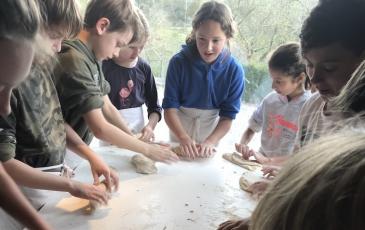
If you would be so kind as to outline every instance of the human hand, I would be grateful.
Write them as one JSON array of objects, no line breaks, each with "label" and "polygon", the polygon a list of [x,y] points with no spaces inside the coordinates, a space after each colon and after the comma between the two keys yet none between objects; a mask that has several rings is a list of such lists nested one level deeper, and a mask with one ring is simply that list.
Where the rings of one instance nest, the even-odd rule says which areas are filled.
[{"label": "human hand", "polygon": [[194,140],[193,140],[188,136],[186,136],[180,139],[180,144],[182,152],[182,156],[183,155],[190,159],[194,159],[197,157],[199,157],[199,151]]},{"label": "human hand", "polygon": [[248,218],[244,219],[238,220],[229,220],[220,224],[217,230],[248,230],[249,228],[250,219]]},{"label": "human hand", "polygon": [[271,159],[267,157],[266,157],[262,154],[259,152],[255,152],[257,151],[250,150],[251,153],[249,153],[253,155],[251,156],[254,156],[257,162],[261,164],[267,164],[271,162]]},{"label": "human hand", "polygon": [[252,156],[254,152],[254,151],[250,149],[247,145],[243,144],[241,144],[235,143],[235,145],[236,151],[242,154],[242,158],[246,160],[249,160],[250,156]]},{"label": "human hand", "polygon": [[257,198],[261,197],[264,192],[266,191],[268,186],[269,186],[269,182],[267,181],[259,181],[254,183],[249,186],[248,190],[251,191],[253,196]]},{"label": "human hand", "polygon": [[113,185],[117,190],[119,186],[119,177],[117,173],[110,169],[108,165],[106,164],[102,158],[95,153],[89,157],[89,160],[94,181],[94,184],[98,184],[100,183],[99,178],[102,174],[104,176],[105,180],[105,184],[107,188],[107,189],[111,193]]},{"label": "human hand", "polygon": [[199,152],[199,156],[202,157],[209,157],[213,154],[215,150],[214,147],[215,145],[207,140],[205,140],[205,141],[198,145]]},{"label": "human hand", "polygon": [[281,168],[282,167],[277,166],[273,166],[272,165],[268,166],[264,166],[261,171],[263,172],[263,175],[269,179],[271,179],[275,177],[276,177],[279,172]]},{"label": "human hand", "polygon": [[105,205],[108,203],[109,196],[108,195],[105,191],[103,191],[96,186],[82,183],[75,181],[71,181],[69,192],[72,196],[78,197],[84,199],[92,200]]},{"label": "human hand", "polygon": [[141,131],[141,137],[139,139],[145,142],[149,142],[154,140],[155,137],[152,127],[148,125],[146,125]]},{"label": "human hand", "polygon": [[179,160],[179,157],[173,152],[169,149],[169,148],[158,145],[149,144],[150,146],[150,148],[147,154],[143,154],[147,157],[155,161],[163,162],[168,164]]}]

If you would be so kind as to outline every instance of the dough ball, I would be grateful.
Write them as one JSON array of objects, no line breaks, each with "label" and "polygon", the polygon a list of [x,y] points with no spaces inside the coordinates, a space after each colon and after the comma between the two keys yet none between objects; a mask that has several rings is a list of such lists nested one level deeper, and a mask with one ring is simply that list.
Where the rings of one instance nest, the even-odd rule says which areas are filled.
[{"label": "dough ball", "polygon": [[135,168],[137,173],[146,174],[153,174],[157,173],[157,168],[154,161],[142,155],[139,154],[132,156],[131,161],[132,164]]}]

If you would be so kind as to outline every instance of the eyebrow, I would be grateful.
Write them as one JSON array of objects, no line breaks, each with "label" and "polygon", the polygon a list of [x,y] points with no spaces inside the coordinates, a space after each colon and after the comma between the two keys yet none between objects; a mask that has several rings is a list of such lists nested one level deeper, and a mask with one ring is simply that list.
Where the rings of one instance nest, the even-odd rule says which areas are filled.
[{"label": "eyebrow", "polygon": [[[319,63],[319,64],[328,63],[336,63],[341,62],[341,61],[337,59],[333,59],[333,58],[331,59],[324,60],[320,62]],[[308,58],[304,56],[303,55],[304,60],[310,64],[312,64],[312,62],[308,60]]]}]

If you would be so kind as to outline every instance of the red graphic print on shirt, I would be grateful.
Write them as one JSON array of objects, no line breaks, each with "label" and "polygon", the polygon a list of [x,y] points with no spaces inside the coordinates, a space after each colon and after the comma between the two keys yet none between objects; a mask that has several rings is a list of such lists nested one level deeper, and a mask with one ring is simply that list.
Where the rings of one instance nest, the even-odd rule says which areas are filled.
[{"label": "red graphic print on shirt", "polygon": [[282,130],[285,129],[291,130],[291,131],[295,133],[297,132],[298,128],[296,124],[286,120],[285,119],[283,116],[284,115],[276,114],[269,114],[268,119],[268,126],[266,131],[269,137],[280,137],[282,134]]},{"label": "red graphic print on shirt", "polygon": [[119,93],[120,97],[121,105],[124,106],[128,103],[128,98],[133,90],[134,84],[132,80],[128,80],[127,85],[127,87],[122,87]]}]

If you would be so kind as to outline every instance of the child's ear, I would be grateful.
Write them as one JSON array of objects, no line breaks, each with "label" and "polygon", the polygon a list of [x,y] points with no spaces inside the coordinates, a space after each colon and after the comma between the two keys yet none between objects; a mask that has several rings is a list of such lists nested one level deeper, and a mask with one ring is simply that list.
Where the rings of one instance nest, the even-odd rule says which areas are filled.
[{"label": "child's ear", "polygon": [[99,19],[96,23],[96,31],[98,35],[101,35],[105,33],[106,31],[107,33],[108,28],[110,25],[110,20],[107,18],[103,17]]},{"label": "child's ear", "polygon": [[306,73],[302,72],[299,76],[299,77],[296,78],[298,83],[305,83],[306,77]]}]

